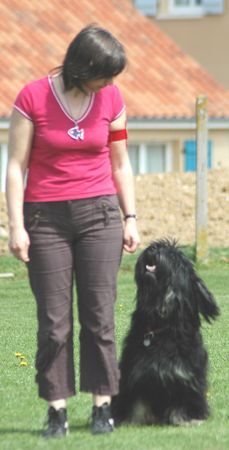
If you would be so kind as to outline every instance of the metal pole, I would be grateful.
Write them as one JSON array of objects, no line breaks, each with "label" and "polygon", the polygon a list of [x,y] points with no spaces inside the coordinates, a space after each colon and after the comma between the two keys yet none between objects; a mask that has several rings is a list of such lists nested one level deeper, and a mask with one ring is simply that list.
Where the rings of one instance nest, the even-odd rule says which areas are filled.
[{"label": "metal pole", "polygon": [[207,105],[208,101],[206,96],[198,96],[196,102],[196,140],[197,152],[196,150],[197,160],[196,185],[196,258],[197,262],[207,262],[208,258],[208,197],[207,174],[207,164],[208,142],[208,116]]}]

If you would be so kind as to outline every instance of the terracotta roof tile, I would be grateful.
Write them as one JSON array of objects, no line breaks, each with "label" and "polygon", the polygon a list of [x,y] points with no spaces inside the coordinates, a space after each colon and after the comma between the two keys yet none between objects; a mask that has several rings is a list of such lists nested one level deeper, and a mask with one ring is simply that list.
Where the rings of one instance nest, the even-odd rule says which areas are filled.
[{"label": "terracotta roof tile", "polygon": [[140,14],[132,5],[130,0],[80,0],[71,0],[71,2],[63,0],[9,0],[0,4],[0,48],[2,62],[0,68],[1,81],[0,88],[1,105],[0,116],[5,117],[9,116],[12,103],[20,88],[27,82],[45,75],[53,68],[61,64],[68,44],[78,31],[84,26],[90,23],[95,22],[107,28],[121,40],[126,48],[129,61],[128,69],[118,77],[117,82],[121,88],[127,104],[128,115],[134,117],[166,118],[190,118],[194,116],[196,95],[207,94],[209,101],[209,115],[216,118],[229,118],[229,92],[221,86],[192,58],[181,50],[154,22]]}]

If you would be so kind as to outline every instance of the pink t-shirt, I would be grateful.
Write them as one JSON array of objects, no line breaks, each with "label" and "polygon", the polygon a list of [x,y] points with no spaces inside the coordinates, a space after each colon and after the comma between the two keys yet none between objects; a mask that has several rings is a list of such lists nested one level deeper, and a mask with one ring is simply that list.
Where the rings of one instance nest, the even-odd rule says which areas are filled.
[{"label": "pink t-shirt", "polygon": [[[28,174],[25,192],[25,201],[58,201],[85,198],[103,195],[115,194],[116,190],[113,180],[110,159],[110,150],[108,144],[109,124],[120,116],[125,107],[120,93],[116,85],[108,85],[96,93],[92,93],[88,109],[77,121],[78,128],[74,128],[75,123],[62,104],[56,92],[50,77],[46,77],[26,85],[17,96],[14,107],[34,123],[34,134],[28,169]],[[72,129],[73,138],[67,132]]]}]

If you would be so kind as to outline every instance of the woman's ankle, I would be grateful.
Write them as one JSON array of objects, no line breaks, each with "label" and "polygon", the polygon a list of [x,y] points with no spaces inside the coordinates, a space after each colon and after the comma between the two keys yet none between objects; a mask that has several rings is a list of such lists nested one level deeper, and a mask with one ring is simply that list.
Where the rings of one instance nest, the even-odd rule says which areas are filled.
[{"label": "woman's ankle", "polygon": [[103,405],[105,403],[107,403],[109,406],[111,402],[111,396],[103,395],[93,395],[93,405],[99,407]]},{"label": "woman's ankle", "polygon": [[65,399],[57,399],[59,400],[49,401],[48,403],[49,407],[53,407],[54,409],[58,410],[62,408],[65,408],[66,410],[67,403]]}]

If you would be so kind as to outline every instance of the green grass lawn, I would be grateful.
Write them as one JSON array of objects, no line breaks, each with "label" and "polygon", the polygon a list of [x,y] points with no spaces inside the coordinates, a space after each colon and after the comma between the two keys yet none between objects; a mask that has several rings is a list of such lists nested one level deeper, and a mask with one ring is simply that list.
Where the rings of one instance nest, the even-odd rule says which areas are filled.
[{"label": "green grass lawn", "polygon": [[[79,393],[77,397],[69,399],[68,408],[70,435],[64,440],[44,441],[40,436],[46,414],[46,403],[37,397],[37,390],[34,380],[35,373],[34,364],[34,357],[36,346],[36,331],[35,304],[28,284],[26,271],[23,264],[9,256],[0,257],[0,272],[14,272],[14,278],[0,278],[1,323],[0,330],[1,355],[0,364],[0,450],[49,449],[67,449],[92,450],[96,449],[131,450],[224,450],[229,449],[228,414],[228,383],[229,379],[228,360],[228,317],[229,285],[228,252],[221,257],[219,253],[215,254],[215,261],[207,266],[198,268],[199,273],[215,296],[221,310],[221,315],[212,326],[203,323],[203,335],[209,354],[210,365],[208,398],[212,412],[211,417],[199,427],[168,427],[126,426],[118,429],[110,435],[91,437],[88,426],[91,412],[91,395]],[[118,352],[120,353],[122,341],[128,328],[131,314],[134,308],[135,285],[133,279],[133,270],[137,255],[124,255],[119,277],[118,297],[116,305],[116,325]],[[75,349],[76,367],[78,364],[78,342],[77,338],[79,330],[76,316],[75,339]],[[20,360],[15,355],[16,351],[26,356],[27,365],[19,366]]]}]

